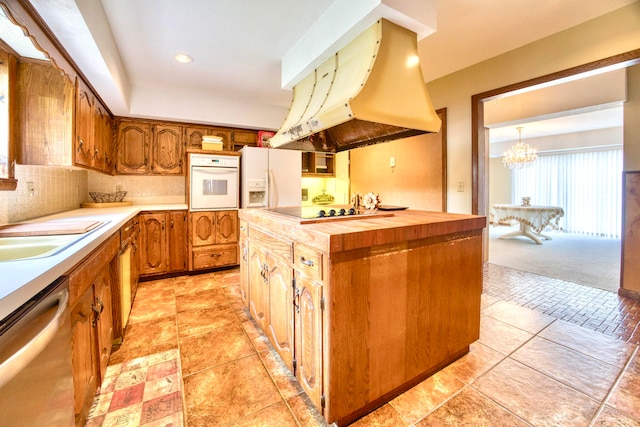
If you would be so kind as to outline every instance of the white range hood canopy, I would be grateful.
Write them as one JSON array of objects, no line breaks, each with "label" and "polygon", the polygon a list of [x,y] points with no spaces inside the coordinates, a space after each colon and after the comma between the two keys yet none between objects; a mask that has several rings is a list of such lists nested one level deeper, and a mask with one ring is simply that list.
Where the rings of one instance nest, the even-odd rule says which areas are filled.
[{"label": "white range hood canopy", "polygon": [[339,151],[440,130],[441,122],[434,110],[423,79],[417,52],[417,34],[384,19],[380,19],[317,68],[293,88],[293,98],[287,118],[279,131],[270,141],[271,147],[318,151]]}]

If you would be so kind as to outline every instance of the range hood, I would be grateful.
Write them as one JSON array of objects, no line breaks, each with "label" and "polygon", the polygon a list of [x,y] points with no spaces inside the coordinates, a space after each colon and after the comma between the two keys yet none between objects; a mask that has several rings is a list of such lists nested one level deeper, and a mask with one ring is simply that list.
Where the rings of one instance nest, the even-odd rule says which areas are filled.
[{"label": "range hood", "polygon": [[422,74],[417,53],[417,37],[415,33],[384,19],[380,19],[316,69],[294,87],[292,103],[287,117],[281,128],[270,140],[270,145],[275,148],[338,152],[354,148],[430,132],[438,132],[442,124],[430,100]]}]

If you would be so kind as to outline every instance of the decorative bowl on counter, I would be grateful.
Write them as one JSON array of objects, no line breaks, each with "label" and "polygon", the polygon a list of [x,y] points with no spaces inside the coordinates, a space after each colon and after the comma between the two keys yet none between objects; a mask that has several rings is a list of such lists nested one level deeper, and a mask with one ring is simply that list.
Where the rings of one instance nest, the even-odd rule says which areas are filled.
[{"label": "decorative bowl on counter", "polygon": [[114,193],[90,192],[89,193],[94,202],[99,203],[107,203],[122,202],[124,198],[127,193],[126,191],[118,191]]}]

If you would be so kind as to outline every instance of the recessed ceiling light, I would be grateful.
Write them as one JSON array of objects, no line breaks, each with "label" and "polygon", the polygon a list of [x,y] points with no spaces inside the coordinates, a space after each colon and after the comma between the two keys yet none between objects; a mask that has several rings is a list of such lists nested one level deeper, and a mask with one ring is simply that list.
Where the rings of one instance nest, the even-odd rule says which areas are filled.
[{"label": "recessed ceiling light", "polygon": [[182,63],[188,63],[193,62],[193,58],[190,56],[186,54],[182,53],[179,53],[174,56],[174,58],[175,60]]}]

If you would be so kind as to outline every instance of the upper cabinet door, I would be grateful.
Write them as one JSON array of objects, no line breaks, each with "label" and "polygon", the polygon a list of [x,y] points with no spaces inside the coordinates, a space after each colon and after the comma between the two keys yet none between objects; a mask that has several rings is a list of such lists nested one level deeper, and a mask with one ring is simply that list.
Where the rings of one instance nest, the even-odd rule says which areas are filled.
[{"label": "upper cabinet door", "polygon": [[115,154],[113,132],[113,120],[105,107],[96,99],[94,107],[94,116],[93,120],[94,128],[94,152],[96,155],[94,158],[94,167],[107,173],[112,174],[115,164]]},{"label": "upper cabinet door", "polygon": [[96,157],[93,131],[94,97],[88,89],[77,80],[76,93],[75,139],[74,142],[74,163],[79,166],[93,167]]},{"label": "upper cabinet door", "polygon": [[134,121],[126,121],[122,120],[119,125],[117,142],[118,146],[118,156],[116,165],[116,169],[119,174],[146,174],[149,170],[149,165],[148,152],[151,134],[151,124]]},{"label": "upper cabinet door", "polygon": [[231,148],[230,139],[230,131],[213,127],[203,126],[188,126],[186,129],[186,143],[188,148],[195,148],[199,149],[202,148],[202,138],[206,135],[222,137],[223,146],[226,151]]},{"label": "upper cabinet door", "polygon": [[153,125],[153,140],[152,147],[153,149],[151,169],[153,174],[171,174],[180,175],[184,174],[183,163],[183,153],[184,153],[182,136],[183,130],[182,126],[170,125]]}]

